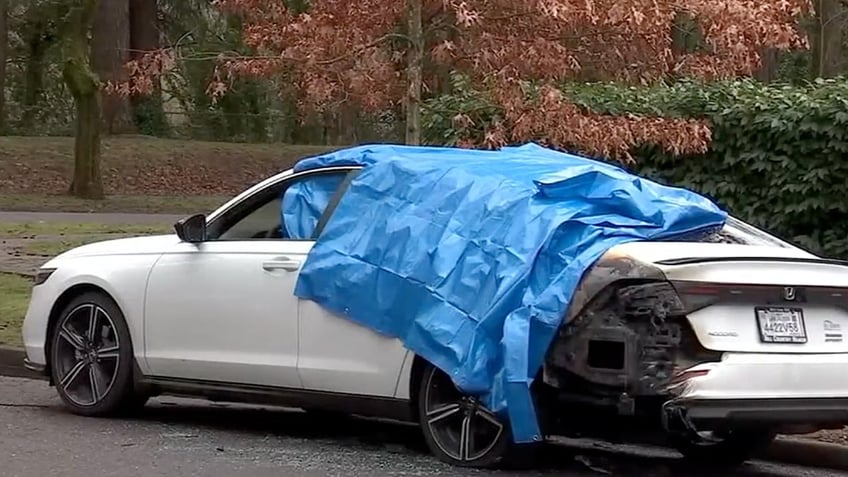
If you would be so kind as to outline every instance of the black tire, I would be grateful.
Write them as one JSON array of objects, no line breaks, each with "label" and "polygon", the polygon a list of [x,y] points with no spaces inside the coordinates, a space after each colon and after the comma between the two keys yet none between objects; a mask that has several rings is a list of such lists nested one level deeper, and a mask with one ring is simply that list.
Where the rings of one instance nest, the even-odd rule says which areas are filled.
[{"label": "black tire", "polygon": [[722,433],[703,439],[689,438],[682,436],[677,436],[672,439],[672,444],[684,457],[688,461],[696,465],[704,467],[735,467],[741,465],[769,446],[775,437],[774,433],[764,430],[739,430]]},{"label": "black tire", "polygon": [[103,293],[87,292],[74,298],[62,311],[52,330],[50,371],[60,397],[68,409],[75,414],[98,417],[115,415],[137,410],[146,404],[147,396],[134,393],[133,376],[134,355],[129,331],[123,314],[115,302]]},{"label": "black tire", "polygon": [[[422,376],[417,395],[419,420],[428,447],[433,454],[442,461],[456,466],[478,468],[489,468],[513,462],[511,457],[518,447],[513,444],[509,426],[487,410],[473,398],[460,392],[446,374],[428,364]],[[475,436],[469,443],[479,448],[475,449],[462,444],[470,441],[464,435]],[[468,429],[467,433],[463,434],[463,429]]]}]

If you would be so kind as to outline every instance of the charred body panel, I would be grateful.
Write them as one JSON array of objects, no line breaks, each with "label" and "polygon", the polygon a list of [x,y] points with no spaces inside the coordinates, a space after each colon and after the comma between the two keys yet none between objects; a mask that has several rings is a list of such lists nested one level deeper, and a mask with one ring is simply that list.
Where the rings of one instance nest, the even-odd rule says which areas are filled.
[{"label": "charred body panel", "polygon": [[[640,396],[668,396],[675,383],[676,374],[698,363],[721,360],[721,353],[707,350],[701,345],[686,316],[688,312],[706,304],[683,302],[675,287],[658,267],[619,252],[613,247],[585,273],[575,292],[558,336],[549,350],[542,372],[542,382],[575,400],[600,404],[615,402],[623,413],[629,413],[634,406],[627,401]],[[675,239],[680,242],[753,245],[757,242],[744,234],[723,228],[695,232]]]},{"label": "charred body panel", "polygon": [[754,236],[742,227],[728,227],[723,230],[676,238],[668,243],[627,244],[610,249],[581,279],[533,389],[545,434],[600,438],[614,442],[646,442],[672,445],[685,455],[712,462],[742,462],[779,433],[809,432],[848,425],[846,382],[838,378],[848,360],[848,344],[842,331],[848,328],[848,281],[840,263],[825,261],[762,236]]},{"label": "charred body panel", "polygon": [[[800,398],[784,384],[781,372],[768,372],[755,376],[756,383],[746,388],[747,379],[738,374],[776,368],[755,363],[765,341],[755,310],[763,308],[807,308],[807,330],[802,344],[769,343],[772,362],[796,374],[805,369],[795,356],[806,353],[817,373],[831,372],[825,359],[816,357],[816,353],[845,353],[844,338],[839,324],[846,322],[848,290],[843,286],[823,286],[805,281],[797,286],[782,279],[776,282],[738,283],[704,273],[705,280],[681,279],[668,271],[669,264],[647,262],[613,249],[583,276],[565,320],[550,348],[536,388],[550,428],[562,433],[610,438],[609,433],[633,432],[637,436],[653,425],[663,433],[696,443],[700,438],[696,429],[720,432],[736,429],[753,429],[789,433],[839,427],[848,422],[848,413],[840,407],[846,399],[829,397],[826,391]],[[810,379],[807,383],[817,389],[831,389]],[[833,370],[843,362],[838,354],[834,359]],[[806,263],[810,260],[790,258],[789,263]],[[806,348],[808,336],[815,346]]]},{"label": "charred body panel", "polygon": [[560,400],[615,407],[619,414],[634,414],[638,398],[667,398],[679,372],[697,363],[718,360],[722,354],[705,350],[699,343],[686,318],[686,309],[675,288],[656,267],[625,256],[615,254],[613,250],[602,258],[585,275],[575,294],[566,322],[549,350],[543,371],[543,383],[554,390]]}]

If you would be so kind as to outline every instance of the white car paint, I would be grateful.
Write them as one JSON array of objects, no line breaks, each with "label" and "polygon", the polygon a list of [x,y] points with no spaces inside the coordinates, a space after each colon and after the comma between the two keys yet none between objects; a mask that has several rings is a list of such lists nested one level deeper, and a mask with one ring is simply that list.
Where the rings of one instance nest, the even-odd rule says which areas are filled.
[{"label": "white car paint", "polygon": [[125,315],[134,347],[135,356],[143,372],[147,372],[144,351],[145,338],[143,330],[146,284],[152,266],[161,255],[161,251],[152,252],[145,244],[178,243],[177,236],[165,236],[118,240],[85,246],[57,257],[44,264],[43,269],[57,269],[44,284],[33,288],[29,306],[22,328],[23,341],[29,361],[42,365],[46,363],[45,346],[49,316],[55,304],[62,294],[78,286],[93,285],[106,291],[115,301]]},{"label": "white car paint", "polygon": [[807,305],[803,306],[805,324],[808,340],[806,344],[763,343],[760,339],[753,309],[758,304],[716,305],[689,314],[688,319],[698,339],[706,349],[718,351],[728,351],[748,353],[762,353],[801,354],[844,353],[848,352],[848,344],[844,340],[828,342],[825,336],[831,326],[848,332],[848,313],[845,309],[827,306]]},{"label": "white car paint", "polygon": [[[640,242],[621,245],[610,252],[619,255],[624,254],[656,265],[670,281],[698,282],[739,285],[783,285],[833,288],[832,296],[845,299],[846,307],[808,303],[798,306],[803,309],[809,341],[806,345],[762,343],[754,319],[754,308],[762,304],[755,301],[742,301],[730,304],[720,303],[689,313],[687,317],[700,343],[707,349],[719,351],[735,351],[749,353],[848,353],[848,341],[826,341],[825,335],[829,327],[848,331],[848,269],[843,265],[821,262],[792,262],[781,259],[809,259],[815,256],[799,249],[774,247],[706,243]],[[661,261],[687,257],[696,258],[720,258],[728,260],[677,265],[663,265]],[[747,258],[742,261],[733,261],[733,258]]]},{"label": "white car paint", "polygon": [[[608,251],[606,255],[617,256],[629,256],[645,263],[655,263],[667,260],[682,258],[712,258],[757,257],[788,258],[817,258],[813,255],[798,248],[788,248],[782,247],[710,243],[678,242],[667,242],[631,242],[618,245]],[[679,274],[687,268],[679,267],[659,266],[664,271]],[[682,276],[676,279],[687,279]],[[727,265],[727,261],[721,265]]]},{"label": "white car paint", "polygon": [[255,241],[219,241],[197,244],[179,243],[168,248],[154,265],[148,280],[144,318],[145,354],[150,374],[154,376],[293,388],[302,388],[297,369],[298,349],[298,300],[293,293],[297,273],[310,248],[310,243],[282,241],[259,240]]},{"label": "white car paint", "polygon": [[[293,293],[297,274],[313,243],[308,241],[265,240],[261,241],[219,241],[196,244],[182,243],[174,234],[99,242],[75,248],[49,261],[42,268],[57,269],[47,282],[35,288],[22,332],[29,361],[40,366],[46,364],[45,347],[47,323],[53,302],[74,285],[88,283],[102,288],[115,299],[127,319],[137,361],[144,375],[300,389],[307,385],[306,389],[388,397],[409,398],[409,386],[398,383],[402,375],[409,376],[413,360],[406,357],[409,353],[399,340],[379,335],[366,328],[328,312],[313,303],[296,298]],[[294,176],[289,170],[249,188],[208,216],[210,221],[264,188]]]},{"label": "white car paint", "polygon": [[[399,340],[378,334],[370,329],[324,310],[316,303],[306,300],[298,300],[300,320],[300,351],[298,369],[304,387],[311,390],[384,397],[409,398],[409,385],[399,384],[399,379],[408,351]],[[412,364],[411,358],[408,365]]]},{"label": "white car paint", "polygon": [[[57,270],[44,284],[35,287],[22,331],[28,359],[35,364],[46,365],[44,351],[49,312],[62,293],[79,284],[98,285],[113,297],[126,316],[139,365],[144,375],[275,386],[373,396],[409,397],[412,356],[398,340],[383,336],[292,295],[297,271],[313,243],[281,240],[216,242],[197,245],[182,243],[173,235],[107,241],[74,249],[51,260],[43,267]],[[688,317],[703,345],[726,352],[721,362],[709,364],[710,374],[689,380],[691,396],[718,398],[731,396],[808,397],[848,397],[848,376],[837,371],[848,363],[845,344],[824,343],[812,332],[808,344],[791,347],[758,343],[751,306],[737,307],[709,307]],[[615,247],[607,253],[654,264],[673,280],[702,280],[726,283],[764,283],[848,287],[846,269],[826,264],[775,262],[771,258],[814,258],[811,254],[776,240],[764,240],[762,246],[695,243],[631,243]],[[848,328],[848,317],[842,309],[807,307],[811,329],[823,326],[824,320],[835,320]],[[287,171],[252,187],[210,215],[210,221],[262,189],[297,175]],[[675,258],[727,258],[761,256],[759,261],[662,265],[656,263]],[[735,331],[738,339],[732,342],[709,335],[715,329]],[[733,222],[728,229],[747,226]]]},{"label": "white car paint", "polygon": [[799,355],[795,354],[757,353],[725,353],[720,363],[705,363],[692,367],[689,371],[710,371],[705,375],[689,379],[677,399],[684,400],[741,399],[776,399],[827,398],[848,396],[848,381],[844,378],[845,370],[848,365],[848,354],[842,353]]}]

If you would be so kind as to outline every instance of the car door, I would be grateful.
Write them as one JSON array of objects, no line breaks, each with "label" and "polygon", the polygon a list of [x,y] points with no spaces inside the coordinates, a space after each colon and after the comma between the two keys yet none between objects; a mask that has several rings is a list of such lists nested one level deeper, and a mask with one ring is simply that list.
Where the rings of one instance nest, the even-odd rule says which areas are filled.
[{"label": "car door", "polygon": [[297,368],[298,350],[298,300],[293,294],[298,272],[313,244],[310,236],[303,236],[303,229],[315,224],[322,210],[300,210],[294,225],[287,228],[282,222],[283,210],[280,204],[288,191],[309,181],[339,184],[350,170],[333,170],[294,175],[272,184],[240,201],[208,224],[208,240],[199,244],[181,243],[165,253],[153,267],[149,278],[145,307],[145,359],[153,377],[292,388],[302,388]]},{"label": "car door", "polygon": [[300,349],[298,367],[303,386],[309,390],[343,394],[363,395],[389,398],[406,395],[406,390],[398,389],[401,370],[409,353],[400,340],[379,334],[371,329],[328,311],[317,304],[307,300],[299,300],[300,330]]},{"label": "car door", "polygon": [[[379,334],[342,316],[337,315],[308,300],[299,300],[299,349],[298,370],[303,387],[312,391],[385,397],[395,397],[402,367],[409,354],[400,340]],[[337,201],[332,201],[320,221],[326,222],[334,211]],[[303,194],[303,200],[311,199],[314,194]],[[324,202],[319,196],[318,202],[322,207]],[[320,234],[320,225],[313,237]],[[302,209],[316,209],[305,205]],[[342,185],[341,193],[347,189]]]}]

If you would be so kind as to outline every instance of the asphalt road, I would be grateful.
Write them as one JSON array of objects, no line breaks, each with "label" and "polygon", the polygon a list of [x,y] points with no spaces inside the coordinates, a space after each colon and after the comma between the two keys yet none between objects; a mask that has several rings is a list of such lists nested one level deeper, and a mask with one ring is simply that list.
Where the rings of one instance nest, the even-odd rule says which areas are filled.
[{"label": "asphalt road", "polygon": [[[213,405],[204,402],[165,398],[153,401],[139,417],[122,419],[100,419],[77,417],[64,411],[46,382],[0,377],[0,474],[4,477],[89,476],[244,476],[307,477],[330,476],[384,477],[393,476],[559,476],[580,477],[611,475],[628,477],[716,475],[697,471],[682,464],[673,453],[654,450],[601,449],[591,446],[549,446],[536,471],[472,471],[447,467],[425,453],[422,439],[415,428],[388,423],[358,419],[321,421],[301,412],[254,407]],[[752,463],[730,475],[756,477],[821,477],[840,474],[766,463]]]}]

